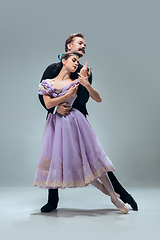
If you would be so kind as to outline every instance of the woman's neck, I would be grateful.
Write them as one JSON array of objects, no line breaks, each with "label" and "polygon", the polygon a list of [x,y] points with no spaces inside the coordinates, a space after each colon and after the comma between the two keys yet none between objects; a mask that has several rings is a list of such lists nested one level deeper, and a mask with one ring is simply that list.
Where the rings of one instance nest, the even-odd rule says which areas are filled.
[{"label": "woman's neck", "polygon": [[63,81],[71,79],[70,78],[71,73],[66,69],[62,68],[59,74],[58,75],[55,79],[58,81]]}]

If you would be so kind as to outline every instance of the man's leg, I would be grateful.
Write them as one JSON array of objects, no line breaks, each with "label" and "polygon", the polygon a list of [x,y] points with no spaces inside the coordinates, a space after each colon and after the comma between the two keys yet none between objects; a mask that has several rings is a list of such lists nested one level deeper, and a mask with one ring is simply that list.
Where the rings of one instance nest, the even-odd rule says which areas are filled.
[{"label": "man's leg", "polygon": [[128,203],[130,206],[131,204],[131,206],[134,211],[138,211],[138,206],[134,199],[133,198],[123,187],[119,182],[115,176],[113,172],[109,171],[108,174],[108,176],[111,182],[116,193],[117,193],[121,196],[120,197],[124,203]]},{"label": "man's leg", "polygon": [[46,205],[45,205],[41,208],[41,212],[47,212],[45,213],[50,212],[51,212],[51,211],[56,209],[58,204],[59,199],[58,194],[58,189],[48,189],[48,201]]}]

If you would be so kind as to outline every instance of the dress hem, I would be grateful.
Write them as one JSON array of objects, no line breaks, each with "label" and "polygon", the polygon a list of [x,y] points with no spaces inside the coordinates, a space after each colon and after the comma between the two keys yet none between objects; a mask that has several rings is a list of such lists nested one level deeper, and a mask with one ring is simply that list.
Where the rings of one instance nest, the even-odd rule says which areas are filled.
[{"label": "dress hem", "polygon": [[50,180],[44,181],[38,180],[37,182],[35,179],[33,186],[40,187],[48,189],[55,189],[59,188],[63,189],[68,188],[73,188],[84,187],[88,186],[91,182],[95,180],[109,171],[115,171],[115,169],[114,168],[107,170],[103,168],[103,171],[101,168],[101,171],[97,172],[96,172],[95,176],[91,174],[89,175],[91,176],[86,177],[85,180],[76,180],[78,181],[73,180],[69,180],[65,182],[60,181],[62,180],[57,181],[53,180],[55,181]]}]

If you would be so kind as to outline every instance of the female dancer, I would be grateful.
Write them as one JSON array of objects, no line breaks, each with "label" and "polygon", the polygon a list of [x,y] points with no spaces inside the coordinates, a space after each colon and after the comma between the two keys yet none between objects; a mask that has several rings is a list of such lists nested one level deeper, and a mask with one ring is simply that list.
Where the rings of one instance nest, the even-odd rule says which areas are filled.
[{"label": "female dancer", "polygon": [[[35,178],[34,185],[50,189],[59,188],[65,188],[84,187],[91,184],[104,193],[110,196],[113,204],[123,213],[127,213],[129,210],[119,196],[114,190],[106,173],[108,171],[114,171],[115,169],[110,160],[106,155],[101,146],[93,130],[88,121],[83,114],[76,109],[72,109],[69,115],[63,116],[57,113],[53,115],[50,113],[47,119],[43,135],[39,161]],[[43,80],[39,86],[39,94],[43,95],[44,100],[47,110],[65,101],[71,107],[77,96],[77,89],[79,84],[83,85],[88,91],[91,97],[97,102],[101,102],[101,98],[99,94],[89,83],[88,78],[79,73],[79,79],[73,80],[70,78],[71,74],[75,72],[79,63],[79,59],[77,55],[72,53],[67,53],[63,55],[61,62],[61,68],[60,72],[56,78]]]}]

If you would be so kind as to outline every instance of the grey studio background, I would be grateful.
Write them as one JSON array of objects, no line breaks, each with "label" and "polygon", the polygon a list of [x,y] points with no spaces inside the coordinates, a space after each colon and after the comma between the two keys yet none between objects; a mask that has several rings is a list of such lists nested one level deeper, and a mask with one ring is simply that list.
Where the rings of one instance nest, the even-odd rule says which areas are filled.
[{"label": "grey studio background", "polygon": [[20,0],[8,1],[1,1],[0,14],[1,41],[0,48],[0,81],[1,85],[0,104],[1,151],[0,164],[0,186],[32,186],[37,165],[42,135],[46,116],[46,112],[40,104],[37,95],[39,81],[46,67],[50,64],[57,61],[57,55],[64,52],[64,42],[71,33],[80,32],[84,34],[87,45],[85,56],[80,61],[83,65],[87,59],[93,74],[93,85],[101,94],[103,101],[99,104],[90,99],[87,105],[89,113],[88,118],[96,133],[105,151],[116,167],[116,175],[124,186],[134,187],[159,186],[160,180],[160,146],[160,127],[160,103],[159,99],[160,79],[159,65],[160,61],[160,48],[159,15],[160,1],[128,1],[106,1],[70,1],[37,0],[27,1]]}]

